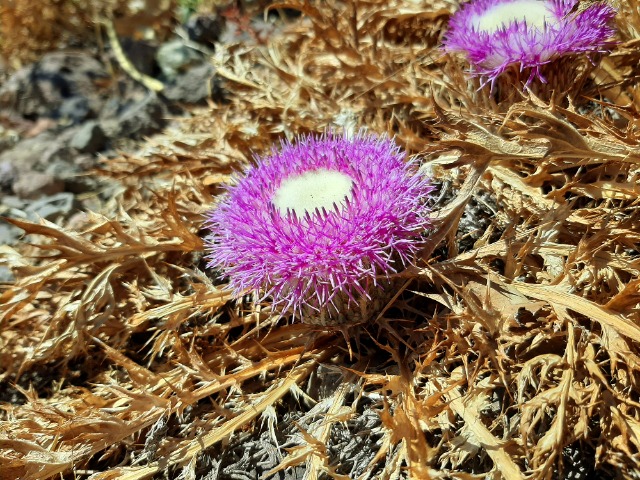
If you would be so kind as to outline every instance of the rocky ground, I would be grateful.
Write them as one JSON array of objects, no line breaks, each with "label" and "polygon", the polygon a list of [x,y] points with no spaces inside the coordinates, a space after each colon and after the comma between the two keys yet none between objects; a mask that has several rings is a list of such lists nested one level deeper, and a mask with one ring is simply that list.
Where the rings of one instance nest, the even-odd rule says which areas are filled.
[{"label": "rocky ground", "polygon": [[[222,15],[191,15],[184,24],[176,27],[176,34],[161,44],[124,38],[119,39],[125,57],[137,72],[160,82],[161,88],[157,93],[122,70],[111,44],[100,50],[97,42],[84,48],[70,48],[45,54],[37,61],[11,73],[0,70],[0,216],[36,221],[41,218],[60,223],[72,224],[87,210],[99,211],[101,203],[111,198],[115,186],[90,174],[104,162],[125,152],[136,152],[148,137],[167,128],[181,117],[188,116],[191,108],[209,101],[224,102],[224,91],[215,78],[215,71],[209,60],[215,41],[255,40],[231,21],[227,22]],[[20,241],[23,231],[3,221],[0,225],[0,244],[13,246]],[[11,282],[13,277],[8,268],[0,266],[0,282]],[[255,20],[263,24],[261,32],[267,32],[272,23]]]}]

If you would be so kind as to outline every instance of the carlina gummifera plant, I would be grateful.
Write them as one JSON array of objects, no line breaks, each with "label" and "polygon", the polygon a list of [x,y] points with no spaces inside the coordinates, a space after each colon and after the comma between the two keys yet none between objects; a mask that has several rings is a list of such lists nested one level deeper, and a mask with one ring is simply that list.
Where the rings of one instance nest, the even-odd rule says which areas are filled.
[{"label": "carlina gummifera plant", "polygon": [[493,86],[497,78],[512,66],[520,70],[528,70],[527,86],[535,79],[546,82],[543,67],[550,63],[576,54],[606,51],[606,47],[615,31],[611,23],[617,11],[605,3],[596,3],[586,6],[577,0],[475,0],[467,3],[451,17],[444,43],[445,52],[463,52],[471,66],[473,73],[482,77]]},{"label": "carlina gummifera plant", "polygon": [[275,308],[284,313],[292,313],[306,323],[325,325],[355,324],[365,321],[380,310],[380,292],[389,286],[389,276],[399,271],[402,266],[410,264],[424,237],[425,229],[429,227],[428,202],[432,188],[429,179],[419,173],[416,162],[408,160],[393,140],[361,132],[351,136],[329,132],[322,135],[303,136],[293,143],[285,142],[264,158],[256,157],[255,162],[227,191],[218,204],[207,216],[206,225],[211,233],[206,239],[208,267],[216,269],[229,279],[229,286],[238,294],[249,291],[257,292],[261,301],[271,296]]}]

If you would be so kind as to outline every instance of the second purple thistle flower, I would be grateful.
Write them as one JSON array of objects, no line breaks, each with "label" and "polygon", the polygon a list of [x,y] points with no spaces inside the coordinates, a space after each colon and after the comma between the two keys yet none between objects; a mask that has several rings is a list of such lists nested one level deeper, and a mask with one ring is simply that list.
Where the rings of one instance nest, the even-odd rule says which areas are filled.
[{"label": "second purple thistle flower", "polygon": [[292,312],[304,322],[331,325],[366,321],[379,310],[382,301],[378,291],[389,285],[387,278],[411,261],[421,242],[429,221],[428,199],[432,188],[428,179],[418,173],[416,162],[406,161],[404,154],[392,140],[364,134],[350,138],[329,133],[323,136],[302,137],[295,143],[286,143],[266,157],[260,158],[228,190],[215,209],[209,214],[207,224],[211,231],[206,243],[209,265],[229,278],[229,284],[238,294],[247,291],[261,292],[257,298],[271,297],[274,304],[284,312]]},{"label": "second purple thistle flower", "polygon": [[527,84],[535,78],[545,81],[542,69],[544,65],[563,57],[577,54],[604,51],[615,31],[611,24],[616,13],[614,9],[604,3],[596,3],[581,9],[578,0],[475,0],[466,4],[451,17],[444,45],[446,51],[463,53],[471,65],[474,74],[483,76],[491,85],[505,70],[514,65],[521,70],[529,69]]}]

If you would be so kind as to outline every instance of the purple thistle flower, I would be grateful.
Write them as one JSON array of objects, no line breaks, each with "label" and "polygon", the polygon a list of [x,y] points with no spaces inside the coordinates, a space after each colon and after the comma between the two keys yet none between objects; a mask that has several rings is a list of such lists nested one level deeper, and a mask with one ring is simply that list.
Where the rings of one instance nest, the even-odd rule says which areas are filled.
[{"label": "purple thistle flower", "polygon": [[350,138],[330,133],[320,136],[301,137],[296,144],[287,143],[264,159],[256,158],[256,165],[249,167],[245,176],[229,187],[227,194],[207,218],[206,225],[212,231],[206,240],[208,267],[216,268],[229,277],[230,285],[236,293],[248,290],[265,292],[265,296],[271,296],[275,305],[300,315],[306,312],[338,312],[342,308],[357,305],[369,296],[370,289],[377,285],[378,277],[392,275],[400,264],[408,264],[419,246],[424,229],[429,226],[427,200],[432,189],[428,179],[416,173],[416,163],[405,161],[405,155],[393,141],[362,133]]},{"label": "purple thistle flower", "polygon": [[614,9],[603,3],[597,3],[578,11],[578,0],[475,0],[466,4],[451,17],[444,45],[445,51],[465,53],[475,74],[483,76],[493,85],[497,77],[512,65],[519,64],[521,70],[530,69],[527,85],[536,77],[545,82],[540,67],[566,55],[601,51],[605,50],[609,39],[615,31],[611,24],[616,13]]}]

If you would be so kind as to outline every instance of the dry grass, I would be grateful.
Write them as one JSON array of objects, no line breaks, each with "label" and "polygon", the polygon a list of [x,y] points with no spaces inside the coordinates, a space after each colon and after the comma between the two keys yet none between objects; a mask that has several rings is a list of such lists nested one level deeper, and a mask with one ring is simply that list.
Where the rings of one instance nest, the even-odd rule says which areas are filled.
[{"label": "dry grass", "polygon": [[[640,478],[640,213],[638,200],[640,171],[638,53],[639,3],[629,0],[620,16],[620,43],[597,67],[584,67],[582,77],[565,92],[509,95],[499,102],[464,76],[462,63],[439,53],[438,42],[453,5],[447,2],[339,1],[280,5],[300,9],[304,15],[267,47],[218,49],[215,62],[230,91],[230,103],[196,112],[180,132],[169,133],[148,147],[146,154],[108,162],[103,173],[122,184],[121,193],[100,213],[88,214],[84,230],[77,232],[45,222],[39,225],[14,222],[29,234],[21,251],[2,250],[19,280],[0,289],[0,378],[5,388],[0,425],[0,479],[85,478],[97,479],[202,478],[202,457],[221,454],[232,437],[263,430],[275,438],[289,427],[297,434],[295,446],[283,452],[272,476],[286,468],[304,466],[305,478],[350,478],[351,474],[330,453],[331,432],[355,424],[366,405],[377,417],[375,454],[356,478],[568,479],[573,451],[593,478]],[[350,122],[393,136],[432,173],[442,196],[433,208],[434,227],[419,266],[404,273],[406,283],[378,321],[343,332],[292,323],[245,299],[232,299],[212,273],[202,271],[201,215],[211,207],[230,173],[279,139]],[[337,389],[314,390],[320,367],[340,374]],[[288,405],[308,411],[298,422],[283,426]],[[478,205],[487,211],[481,231],[473,231]]]},{"label": "dry grass", "polygon": [[100,37],[100,24],[107,20],[113,20],[117,29],[122,35],[131,36],[141,35],[145,29],[153,27],[153,31],[161,37],[165,36],[173,25],[176,0],[143,0],[136,2],[125,0],[40,0],[36,3],[30,0],[3,0],[0,6],[0,59],[4,59],[11,69],[17,69],[39,58],[42,54],[61,48],[85,48]]}]

